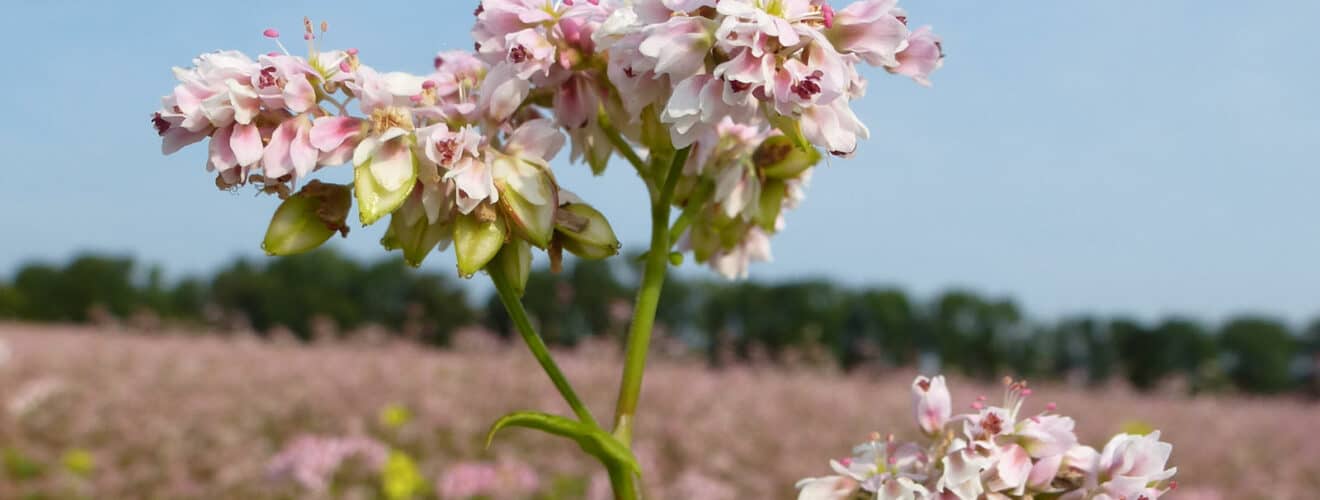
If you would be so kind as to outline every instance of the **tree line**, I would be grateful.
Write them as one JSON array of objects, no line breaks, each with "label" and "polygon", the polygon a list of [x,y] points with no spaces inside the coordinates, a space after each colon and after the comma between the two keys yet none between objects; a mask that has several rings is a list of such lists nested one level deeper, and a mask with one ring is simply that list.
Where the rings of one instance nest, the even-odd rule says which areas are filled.
[{"label": "tree line", "polygon": [[[657,320],[671,343],[702,354],[712,367],[749,362],[834,364],[847,371],[913,366],[991,379],[1007,374],[1036,378],[1060,378],[1097,385],[1119,378],[1144,391],[1176,380],[1191,392],[1234,390],[1262,394],[1293,392],[1320,394],[1317,371],[1320,360],[1320,319],[1301,329],[1265,315],[1242,315],[1215,325],[1182,316],[1149,322],[1129,318],[1076,315],[1052,321],[1034,319],[1009,298],[988,296],[965,290],[950,290],[922,301],[897,288],[843,286],[822,278],[772,283],[681,279],[673,276],[666,285]],[[159,320],[183,325],[249,329],[266,333],[282,326],[304,340],[313,337],[319,321],[347,331],[370,324],[438,346],[447,345],[456,329],[478,323],[510,338],[512,326],[494,294],[474,303],[452,273],[412,269],[395,257],[362,264],[329,248],[298,256],[276,259],[238,259],[207,276],[166,280],[160,267],[145,266],[127,257],[85,254],[62,265],[30,262],[0,284],[0,318],[42,322],[88,322],[146,314]],[[537,270],[529,278],[525,303],[549,344],[570,346],[591,337],[623,338],[638,270],[634,257],[601,261],[576,261],[559,273]]]}]

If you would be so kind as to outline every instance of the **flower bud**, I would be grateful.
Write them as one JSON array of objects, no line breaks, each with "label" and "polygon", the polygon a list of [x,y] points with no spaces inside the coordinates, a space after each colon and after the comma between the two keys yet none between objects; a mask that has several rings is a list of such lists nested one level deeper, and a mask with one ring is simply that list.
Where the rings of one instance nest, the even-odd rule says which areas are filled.
[{"label": "flower bud", "polygon": [[434,223],[428,218],[421,197],[422,188],[418,187],[402,206],[391,215],[390,224],[380,243],[388,250],[402,250],[406,264],[419,268],[426,256],[438,245],[447,246],[447,242],[453,237],[453,226],[448,220],[439,220]]},{"label": "flower bud", "polygon": [[539,165],[513,157],[501,157],[493,161],[495,185],[499,192],[499,206],[517,234],[539,248],[545,248],[553,235],[555,208],[558,204],[556,187],[546,169]]},{"label": "flower bud", "polygon": [[940,432],[950,417],[952,412],[951,397],[947,389],[943,375],[928,379],[923,376],[918,376],[912,384],[912,392],[915,409],[915,414],[918,425],[927,435],[934,435]]},{"label": "flower bud", "polygon": [[597,210],[585,203],[568,203],[558,208],[555,215],[556,240],[567,250],[581,258],[597,260],[617,255],[621,245],[607,219]]},{"label": "flower bud", "polygon": [[768,138],[759,145],[753,153],[752,158],[753,162],[767,178],[778,179],[790,179],[798,177],[801,173],[817,164],[823,156],[815,147],[800,148],[795,146],[791,138],[781,135],[776,135]]},{"label": "flower bud", "polygon": [[782,115],[776,112],[765,113],[770,124],[783,133],[783,137],[791,144],[800,150],[805,151],[813,149],[813,146],[803,133],[800,122],[795,118]]},{"label": "flower bud", "polygon": [[512,284],[517,295],[522,296],[525,292],[527,282],[529,278],[532,265],[531,245],[526,240],[514,239],[502,247],[499,252],[487,267],[489,273],[500,273]]},{"label": "flower bud", "polygon": [[498,212],[488,205],[480,205],[473,213],[459,216],[455,222],[453,236],[458,269],[461,276],[469,278],[485,267],[495,256],[506,241],[506,228]]},{"label": "flower bud", "polygon": [[337,232],[347,236],[348,229],[344,222],[352,202],[348,186],[322,183],[313,179],[298,193],[283,201],[274,214],[261,246],[269,255],[280,256],[302,253],[317,248]]},{"label": "flower bud", "polygon": [[[358,201],[360,220],[363,225],[371,225],[385,215],[391,213],[400,207],[414,188],[417,177],[417,160],[406,141],[397,138],[376,145],[372,153],[355,154],[354,185],[354,193]],[[359,150],[370,149],[359,145]]]},{"label": "flower bud", "polygon": [[758,210],[756,216],[755,223],[768,233],[776,232],[778,219],[787,193],[787,185],[783,180],[775,179],[768,179],[761,187]]}]

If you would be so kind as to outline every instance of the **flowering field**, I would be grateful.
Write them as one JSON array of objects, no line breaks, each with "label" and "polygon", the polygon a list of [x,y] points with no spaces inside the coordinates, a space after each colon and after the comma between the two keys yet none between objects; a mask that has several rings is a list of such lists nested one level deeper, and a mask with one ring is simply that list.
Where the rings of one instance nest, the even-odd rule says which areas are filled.
[{"label": "flowering field", "polygon": [[[602,498],[609,493],[604,476],[570,444],[528,431],[508,430],[487,451],[483,441],[488,424],[506,411],[533,408],[568,413],[528,356],[516,344],[507,348],[470,336],[457,351],[436,352],[407,345],[292,345],[233,337],[147,336],[80,328],[0,324],[0,396],[5,407],[0,418],[0,447],[3,451],[0,498],[361,498],[410,493],[422,498]],[[742,368],[710,373],[697,362],[658,359],[647,376],[637,449],[652,499],[794,498],[793,480],[829,471],[824,460],[879,429],[913,429],[909,396],[910,373],[848,377],[820,372]],[[1179,467],[1179,487],[1170,498],[1311,498],[1320,485],[1320,406],[1287,400],[1139,396],[1117,387],[1092,392],[1041,383],[1026,408],[1037,411],[1051,401],[1077,420],[1082,441],[1099,446],[1114,432],[1154,426],[1175,446],[1171,464]],[[620,361],[611,348],[595,345],[562,356],[564,368],[598,414],[609,408]],[[964,408],[983,392],[995,398],[1001,389],[958,379],[951,384],[956,407]],[[349,457],[335,474],[329,468],[340,457]]]}]

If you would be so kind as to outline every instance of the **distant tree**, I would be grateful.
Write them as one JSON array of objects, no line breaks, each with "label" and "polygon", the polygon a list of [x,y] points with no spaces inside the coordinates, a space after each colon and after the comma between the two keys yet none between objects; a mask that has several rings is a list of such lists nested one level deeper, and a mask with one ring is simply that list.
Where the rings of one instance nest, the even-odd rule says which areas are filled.
[{"label": "distant tree", "polygon": [[872,289],[862,291],[857,297],[867,319],[865,328],[873,334],[881,350],[893,365],[909,365],[915,362],[919,348],[918,341],[919,327],[917,318],[913,307],[905,293],[900,290],[890,289]]},{"label": "distant tree", "polygon": [[1084,369],[1087,381],[1092,384],[1101,384],[1108,380],[1115,370],[1118,354],[1103,320],[1090,316],[1078,316],[1061,321],[1056,330],[1061,353],[1060,362],[1062,370],[1068,372],[1079,369]]},{"label": "distant tree", "polygon": [[0,318],[17,318],[21,307],[20,304],[22,297],[16,289],[6,285],[0,284]]},{"label": "distant tree", "polygon": [[1110,322],[1109,327],[1118,359],[1127,379],[1135,388],[1145,391],[1154,388],[1162,378],[1173,370],[1171,344],[1172,337],[1147,328],[1138,322],[1130,319],[1117,319]]},{"label": "distant tree", "polygon": [[13,292],[19,296],[16,316],[25,319],[43,321],[86,321],[93,307],[99,307],[116,316],[125,317],[140,305],[140,297],[133,281],[134,262],[129,258],[104,257],[85,254],[75,258],[63,269],[43,264],[34,264],[25,266],[19,270],[14,279]]},{"label": "distant tree", "polygon": [[1232,319],[1221,328],[1219,339],[1221,348],[1228,357],[1228,374],[1235,385],[1244,390],[1259,393],[1277,393],[1289,389],[1294,383],[1291,371],[1291,364],[1298,349],[1298,342],[1281,322],[1268,318],[1248,316]]}]

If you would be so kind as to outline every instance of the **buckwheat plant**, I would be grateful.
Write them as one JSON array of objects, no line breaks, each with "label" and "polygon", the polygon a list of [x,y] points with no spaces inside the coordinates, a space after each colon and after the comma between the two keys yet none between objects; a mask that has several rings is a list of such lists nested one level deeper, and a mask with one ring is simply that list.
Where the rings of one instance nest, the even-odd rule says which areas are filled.
[{"label": "buckwheat plant", "polygon": [[[511,413],[494,423],[491,434],[509,426],[531,427],[572,439],[607,466],[617,498],[637,498],[640,470],[630,448],[649,340],[666,269],[682,262],[682,251],[730,278],[746,276],[750,262],[770,260],[769,237],[784,227],[784,212],[800,203],[805,185],[823,156],[849,157],[869,132],[850,107],[867,89],[857,65],[864,63],[924,84],[943,61],[940,39],[927,28],[912,29],[895,0],[861,0],[837,11],[825,0],[482,0],[475,10],[474,50],[438,53],[429,74],[382,72],[368,65],[358,50],[319,47],[328,26],[304,20],[305,57],[288,53],[274,28],[263,33],[281,50],[254,58],[232,50],[202,54],[190,69],[175,68],[178,83],[151,119],[167,154],[209,138],[207,166],[221,189],[252,188],[281,198],[261,246],[272,256],[305,252],[350,229],[346,218],[355,203],[363,226],[389,219],[383,245],[416,266],[433,250],[453,247],[461,277],[487,273],[527,346],[575,414],[575,418],[532,412]],[[547,350],[520,303],[534,250],[545,251],[556,270],[565,251],[589,260],[616,256],[620,246],[606,216],[559,184],[550,165],[567,141],[572,159],[601,174],[616,155],[630,165],[647,189],[653,231],[630,330],[614,423],[607,431],[584,405]],[[320,169],[352,164],[352,184],[326,182],[312,178]],[[982,450],[967,440],[967,460]]]},{"label": "buckwheat plant", "polygon": [[1159,440],[1159,431],[1146,435],[1118,434],[1100,451],[1078,443],[1072,418],[1055,414],[1055,404],[1048,404],[1046,413],[1022,415],[1023,402],[1032,392],[1025,381],[1005,380],[1004,406],[987,406],[987,398],[981,395],[971,406],[973,413],[952,416],[951,397],[942,375],[933,378],[917,377],[912,386],[915,421],[925,439],[919,442],[898,442],[892,434],[882,439],[878,432],[853,449],[852,457],[831,461],[835,475],[799,481],[799,500],[841,500],[859,498],[894,500],[1050,499],[1069,500],[1154,500],[1178,485],[1172,480],[1177,468],[1164,469],[1173,446]]}]

